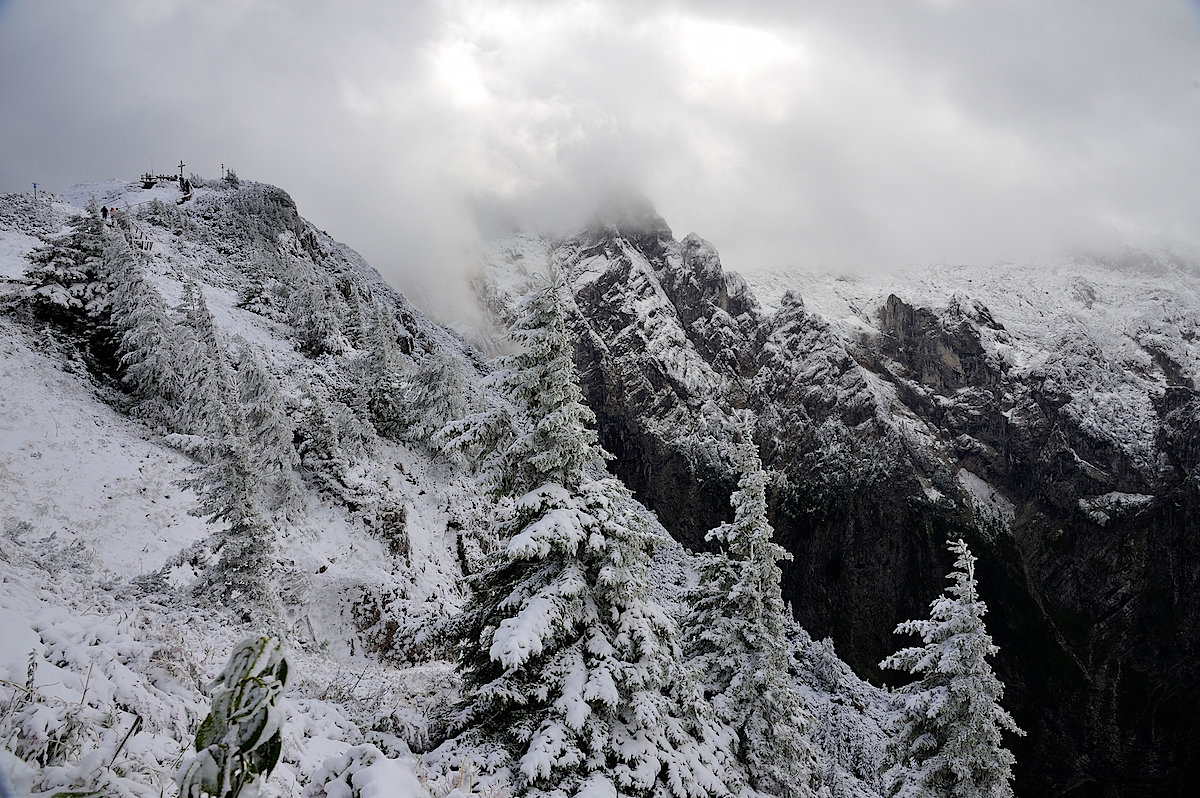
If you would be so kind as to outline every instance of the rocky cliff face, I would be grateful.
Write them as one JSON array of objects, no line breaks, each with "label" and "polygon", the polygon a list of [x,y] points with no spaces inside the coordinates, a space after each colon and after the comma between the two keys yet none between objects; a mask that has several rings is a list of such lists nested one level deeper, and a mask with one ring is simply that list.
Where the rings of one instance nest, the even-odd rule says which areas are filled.
[{"label": "rocky cliff face", "polygon": [[903,643],[890,634],[898,620],[922,616],[943,586],[945,537],[963,535],[977,552],[990,629],[1001,647],[996,669],[1009,688],[1006,703],[1029,736],[1009,742],[1018,758],[1017,795],[1178,795],[1195,781],[1200,753],[1200,500],[1200,396],[1197,392],[1200,278],[1184,264],[1150,260],[1120,264],[1078,263],[1040,272],[943,270],[887,294],[886,279],[821,288],[826,313],[807,308],[801,292],[785,293],[766,310],[743,279],[724,271],[714,247],[692,234],[678,242],[662,218],[645,208],[599,220],[573,239],[499,244],[490,255],[492,280],[481,283],[493,309],[507,306],[498,276],[559,261],[575,290],[577,357],[586,396],[597,415],[602,444],[617,457],[611,466],[684,544],[701,549],[705,531],[726,518],[735,478],[725,452],[742,418],[750,417],[763,460],[774,471],[773,520],[780,542],[795,554],[783,585],[798,618],[817,639],[828,635],[859,673],[880,680],[876,662]]}]

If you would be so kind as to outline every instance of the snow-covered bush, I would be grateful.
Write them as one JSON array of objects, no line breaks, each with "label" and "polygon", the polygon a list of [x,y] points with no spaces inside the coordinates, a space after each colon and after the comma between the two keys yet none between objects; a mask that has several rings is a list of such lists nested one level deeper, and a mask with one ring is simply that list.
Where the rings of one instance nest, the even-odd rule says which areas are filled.
[{"label": "snow-covered bush", "polygon": [[182,798],[199,798],[202,794],[220,798],[237,798],[244,786],[258,778],[268,776],[278,761],[281,747],[280,719],[274,703],[286,685],[288,666],[278,641],[273,638],[258,637],[245,640],[236,647],[226,667],[215,681],[212,709],[201,725],[195,738],[196,755],[176,776]]},{"label": "snow-covered bush", "polygon": [[372,744],[363,744],[349,749],[346,753],[326,760],[314,776],[303,798],[429,798],[429,792],[420,781],[416,773],[416,761],[410,758],[390,759]]},{"label": "snow-covered bush", "polygon": [[25,683],[22,687],[14,686],[13,695],[0,709],[0,738],[6,748],[25,761],[44,767],[65,764],[77,758],[85,743],[92,741],[92,732],[84,718],[84,704],[53,699],[42,694],[38,689],[35,678],[39,658],[36,652],[30,652]]}]

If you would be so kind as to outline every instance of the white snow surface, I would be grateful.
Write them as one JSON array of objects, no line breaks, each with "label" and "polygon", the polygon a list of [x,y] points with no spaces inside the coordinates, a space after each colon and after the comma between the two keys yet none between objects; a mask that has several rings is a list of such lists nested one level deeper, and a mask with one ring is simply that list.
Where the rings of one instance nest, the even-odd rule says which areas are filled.
[{"label": "white snow surface", "polygon": [[[432,719],[447,712],[459,687],[453,664],[435,659],[408,664],[394,652],[461,606],[466,594],[460,557],[487,518],[487,504],[469,476],[418,448],[382,441],[352,468],[353,480],[403,506],[409,555],[400,559],[368,527],[363,514],[308,484],[303,520],[279,524],[274,581],[283,614],[277,627],[201,605],[187,591],[214,526],[190,514],[197,498],[180,484],[193,460],[117,408],[118,388],[97,383],[68,341],[16,311],[36,224],[4,222],[21,214],[22,202],[9,202],[16,216],[0,216],[0,683],[0,748],[25,745],[26,759],[61,744],[54,761],[34,766],[0,749],[0,770],[14,786],[41,795],[88,786],[138,798],[173,794],[173,772],[191,753],[193,734],[210,705],[205,690],[240,639],[267,631],[282,636],[292,675],[281,703],[283,748],[280,764],[257,792],[262,797],[499,795],[507,788],[503,759],[476,749],[415,757],[409,748],[426,744]],[[228,242],[191,235],[209,223],[196,209],[206,198],[221,202],[225,189],[197,187],[193,201],[180,206],[187,234],[140,219],[139,231],[152,245],[146,273],[169,306],[179,303],[184,279],[198,283],[225,345],[250,345],[293,399],[306,384],[331,390],[335,363],[297,352],[289,325],[235,305],[247,253],[220,248]],[[166,182],[149,191],[122,180],[76,186],[54,201],[53,214],[81,213],[88,201],[133,212],[155,199],[174,207],[179,189]],[[656,556],[655,598],[678,613],[682,587],[694,574],[688,555],[664,534]],[[356,253],[309,226],[309,231],[336,267],[390,292]],[[548,260],[545,243],[531,236],[506,254],[529,265],[502,291],[517,293]],[[680,381],[701,384],[715,375],[672,350],[683,343],[663,339],[659,351]],[[416,351],[436,344],[463,352],[462,342],[405,305],[422,332]],[[163,567],[173,594],[142,589],[139,579]],[[844,669],[838,677],[864,701],[876,694]],[[286,234],[277,242],[283,257],[307,257]],[[665,302],[651,289],[643,313],[652,318]],[[845,771],[856,795],[867,795],[865,776]],[[591,780],[588,795],[615,795],[611,783]],[[830,648],[822,668],[836,661]]]},{"label": "white snow surface", "polygon": [[[139,599],[129,580],[157,570],[212,531],[208,523],[189,514],[197,497],[179,485],[193,461],[102,400],[114,390],[95,383],[69,346],[51,333],[0,312],[0,680],[0,707],[24,693],[31,656],[36,711],[0,745],[33,745],[41,735],[83,734],[64,761],[33,769],[6,753],[0,763],[11,783],[51,790],[104,780],[121,794],[156,796],[175,788],[167,786],[209,704],[202,689],[220,670],[237,640],[262,631],[257,622],[200,610],[185,596],[169,605]],[[446,662],[400,668],[362,655],[367,642],[353,620],[352,602],[367,594],[386,596],[397,590],[412,605],[428,605],[431,616],[448,614],[463,600],[462,576],[448,519],[478,501],[469,479],[451,474],[420,452],[383,441],[377,468],[363,476],[383,485],[405,505],[412,566],[398,564],[355,514],[313,490],[307,492],[308,517],[280,530],[278,584],[291,630],[285,634],[293,677],[281,705],[286,717],[282,762],[260,791],[261,796],[292,796],[319,787],[311,782],[327,759],[343,756],[374,725],[418,740],[427,730],[426,710],[445,702],[452,669]],[[236,296],[222,273],[227,257],[141,220],[138,225],[154,240],[148,275],[170,305],[178,302],[184,276],[198,281],[224,340],[244,339],[260,353],[288,392],[323,369],[297,353],[281,325],[235,306]],[[439,771],[420,766],[403,739],[390,732],[382,737],[389,753],[353,777],[361,796],[446,794],[461,763],[449,763]],[[63,209],[77,214],[93,195],[100,204],[132,209],[152,198],[173,202],[179,191],[172,185],[147,191],[119,180],[69,189]],[[27,233],[0,226],[0,303],[11,305],[22,290],[27,253],[41,242]],[[120,750],[121,774],[106,766],[138,715],[143,723]],[[179,587],[189,583],[195,572],[177,564],[168,578]]]}]

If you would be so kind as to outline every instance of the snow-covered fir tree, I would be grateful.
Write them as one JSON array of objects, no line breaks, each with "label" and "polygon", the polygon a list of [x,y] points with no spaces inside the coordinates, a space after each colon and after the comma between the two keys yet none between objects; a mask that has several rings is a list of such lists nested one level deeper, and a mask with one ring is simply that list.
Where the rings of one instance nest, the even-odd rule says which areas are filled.
[{"label": "snow-covered fir tree", "polygon": [[71,328],[87,318],[84,312],[88,304],[101,289],[100,278],[103,267],[105,237],[104,222],[93,197],[89,202],[85,214],[72,217],[65,232],[45,239],[45,243],[28,254],[30,265],[25,276],[31,285],[28,297],[30,302],[37,311]]},{"label": "snow-covered fir tree", "polygon": [[217,562],[206,575],[201,589],[223,602],[263,608],[270,604],[266,583],[274,533],[264,510],[260,471],[252,450],[247,420],[235,380],[202,291],[193,283],[184,281],[181,311],[186,335],[180,335],[180,370],[185,379],[181,399],[179,428],[187,434],[175,439],[199,461],[191,468],[193,476],[185,483],[196,492],[199,502],[193,513],[214,522],[227,522],[228,526],[213,533],[214,549],[220,554]]},{"label": "snow-covered fir tree", "polygon": [[274,534],[261,505],[261,489],[244,436],[230,435],[216,451],[211,461],[191,483],[201,497],[196,513],[212,522],[225,521],[228,526],[213,533],[213,548],[219,555],[218,561],[206,574],[197,590],[225,604],[236,604],[257,609],[273,607],[267,588]]},{"label": "snow-covered fir tree", "polygon": [[278,381],[268,372],[262,361],[248,344],[243,341],[239,344],[236,365],[237,382],[252,462],[258,473],[263,495],[264,506],[270,510],[283,512],[287,516],[295,516],[302,510],[302,487],[295,472],[300,462],[294,444],[294,424],[285,406]]},{"label": "snow-covered fir tree", "polygon": [[181,308],[185,332],[178,335],[178,348],[181,356],[178,366],[183,376],[182,404],[180,410],[180,429],[218,446],[227,435],[246,436],[232,378],[222,346],[218,340],[212,316],[202,293],[194,283],[185,280]]},{"label": "snow-covered fir tree", "polygon": [[347,344],[341,330],[339,311],[333,286],[321,281],[315,281],[293,290],[289,304],[289,315],[300,350],[313,357],[329,354],[346,352]]},{"label": "snow-covered fir tree", "polygon": [[773,530],[767,519],[766,488],[767,476],[747,431],[746,442],[737,445],[735,458],[741,473],[737,491],[733,493],[734,520],[709,531],[707,539],[721,547],[719,552],[701,559],[699,584],[691,594],[692,610],[685,625],[686,645],[720,720],[736,733],[739,756],[755,789],[777,796],[814,796],[819,776],[815,752],[805,733],[812,720],[789,676],[789,611],[782,598],[779,562],[792,556],[772,540]]},{"label": "snow-covered fir tree", "polygon": [[137,402],[134,412],[145,420],[172,431],[176,428],[178,409],[183,389],[183,377],[179,369],[178,335],[163,298],[148,280],[139,259],[122,236],[111,236],[104,249],[105,280],[110,287],[106,298],[107,310],[118,357],[118,372],[122,381],[132,392]]},{"label": "snow-covered fir tree", "polygon": [[351,457],[343,443],[343,424],[339,422],[339,414],[336,407],[326,398],[310,386],[303,386],[296,422],[298,444],[297,449],[302,467],[321,489],[343,501],[353,501],[358,498],[350,484]]},{"label": "snow-covered fir tree", "polygon": [[[493,372],[483,381],[485,388],[495,388],[512,404],[508,406],[494,401],[485,404],[484,408],[448,425],[436,436],[448,446],[475,459],[481,483],[500,495],[519,495],[547,481],[578,482],[586,464],[605,454],[597,447],[597,435],[589,426],[596,418],[583,402],[566,327],[565,289],[560,276],[549,277],[522,298],[508,336],[517,347],[513,353],[500,357]],[[514,407],[528,421],[522,428],[511,415]]]},{"label": "snow-covered fir tree", "polygon": [[371,320],[362,336],[366,351],[355,359],[351,365],[352,396],[347,401],[353,401],[357,412],[364,420],[369,421],[379,435],[395,440],[400,438],[407,423],[404,394],[403,369],[404,356],[397,343],[399,336],[394,315],[379,301],[372,304]]},{"label": "snow-covered fir tree", "polygon": [[405,380],[404,404],[407,423],[402,436],[408,441],[422,444],[436,451],[442,450],[443,442],[440,433],[450,423],[468,416],[480,402],[463,363],[448,347],[436,347],[426,353],[415,369]]},{"label": "snow-covered fir tree", "polygon": [[587,787],[629,795],[671,795],[682,798],[727,794],[734,780],[724,753],[728,742],[683,664],[674,623],[649,597],[649,552],[656,534],[634,510],[629,492],[615,479],[585,481],[584,468],[601,457],[594,433],[584,425],[593,418],[582,402],[566,336],[561,285],[551,282],[525,298],[513,334],[523,351],[504,360],[497,380],[514,403],[528,408],[529,431],[517,437],[498,458],[506,471],[496,485],[521,494],[498,524],[503,546],[475,582],[475,592],[461,619],[461,661],[467,695],[459,722],[470,738],[508,750],[514,760],[515,794],[571,795]]},{"label": "snow-covered fir tree", "polygon": [[1003,745],[1002,732],[1023,734],[1007,711],[1000,706],[1004,688],[986,659],[998,652],[982,621],[987,608],[978,595],[974,566],[976,559],[961,538],[948,544],[956,559],[946,594],[932,602],[930,619],[905,621],[897,626],[896,633],[920,635],[925,645],[903,649],[882,661],[881,666],[918,675],[919,680],[895,691],[900,702],[896,717],[896,732],[888,747],[885,780],[889,795],[901,798],[1011,798],[1013,755]]}]

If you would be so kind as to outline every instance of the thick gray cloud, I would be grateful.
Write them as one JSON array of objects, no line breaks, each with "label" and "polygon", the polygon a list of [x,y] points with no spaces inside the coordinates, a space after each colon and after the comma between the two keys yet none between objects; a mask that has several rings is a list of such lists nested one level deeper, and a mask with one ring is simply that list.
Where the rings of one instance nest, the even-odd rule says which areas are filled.
[{"label": "thick gray cloud", "polygon": [[679,234],[693,230],[714,241],[732,269],[794,266],[845,269],[926,261],[1023,259],[1118,242],[1200,241],[1200,3],[1179,0],[941,1],[863,0],[838,3],[748,2],[387,2],[116,0],[9,0],[0,10],[0,191],[26,191],[32,179],[56,189],[78,181],[167,169],[181,157],[198,173],[215,176],[224,161],[245,177],[273,182],[291,191],[307,216],[362,252],[387,275],[417,266],[442,271],[462,261],[479,208],[492,228],[517,225],[551,228],[575,223],[611,185],[640,186]]}]

